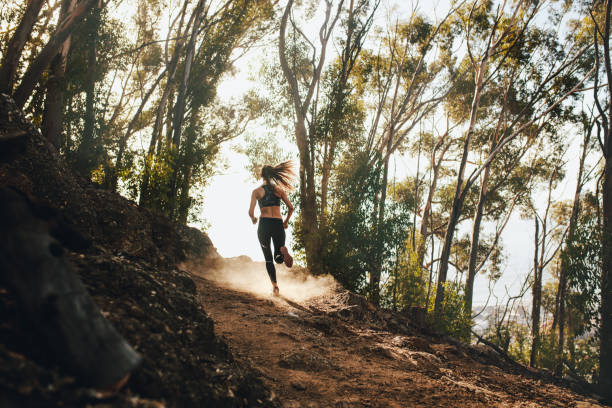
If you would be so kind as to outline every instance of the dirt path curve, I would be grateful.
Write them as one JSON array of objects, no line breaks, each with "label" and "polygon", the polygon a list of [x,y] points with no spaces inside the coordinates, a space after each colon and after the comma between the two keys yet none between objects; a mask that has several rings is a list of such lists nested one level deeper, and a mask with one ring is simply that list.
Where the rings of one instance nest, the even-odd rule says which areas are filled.
[{"label": "dirt path curve", "polygon": [[451,344],[434,342],[428,337],[417,335],[401,335],[379,330],[359,321],[322,312],[336,301],[330,294],[298,302],[284,297],[263,296],[226,288],[217,282],[201,277],[197,282],[201,300],[207,312],[214,320],[216,333],[225,337],[236,359],[254,367],[285,407],[531,407],[600,407],[593,400],[558,386],[504,371],[496,366],[480,362],[467,355],[461,348]]}]

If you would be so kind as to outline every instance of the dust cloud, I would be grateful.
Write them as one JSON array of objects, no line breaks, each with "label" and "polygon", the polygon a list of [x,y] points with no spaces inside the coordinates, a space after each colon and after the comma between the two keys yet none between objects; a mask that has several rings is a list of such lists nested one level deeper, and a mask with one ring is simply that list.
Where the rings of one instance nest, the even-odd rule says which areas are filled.
[{"label": "dust cloud", "polygon": [[[272,297],[272,285],[268,276],[264,262],[254,262],[245,256],[235,258],[223,259],[215,267],[198,268],[197,274],[228,288],[251,293],[259,297],[267,298]],[[277,276],[277,282],[282,296],[297,302],[304,301],[314,297],[321,296],[335,291],[340,286],[331,275],[311,276],[306,269],[295,266],[289,269],[283,265],[275,264]]]}]

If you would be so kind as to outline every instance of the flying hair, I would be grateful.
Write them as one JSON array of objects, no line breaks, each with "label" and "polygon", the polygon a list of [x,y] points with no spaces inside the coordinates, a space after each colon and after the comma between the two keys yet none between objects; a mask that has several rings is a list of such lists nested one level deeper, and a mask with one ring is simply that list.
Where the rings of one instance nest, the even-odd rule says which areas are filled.
[{"label": "flying hair", "polygon": [[294,189],[292,183],[296,177],[294,169],[294,164],[290,159],[274,166],[264,165],[261,171],[261,176],[266,182],[271,183],[285,191],[290,191]]}]

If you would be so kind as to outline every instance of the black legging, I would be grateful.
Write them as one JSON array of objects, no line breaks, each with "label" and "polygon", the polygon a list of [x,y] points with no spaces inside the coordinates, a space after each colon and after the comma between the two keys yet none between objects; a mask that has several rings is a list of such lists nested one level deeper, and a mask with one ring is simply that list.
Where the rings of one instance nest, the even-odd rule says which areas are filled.
[{"label": "black legging", "polygon": [[[258,238],[263,251],[266,263],[266,268],[272,283],[276,283],[276,271],[273,260],[280,264],[285,259],[279,249],[285,245],[285,232],[282,219],[278,218],[260,218],[258,228]],[[274,246],[274,257],[272,256],[272,252],[270,244],[271,239]]]}]

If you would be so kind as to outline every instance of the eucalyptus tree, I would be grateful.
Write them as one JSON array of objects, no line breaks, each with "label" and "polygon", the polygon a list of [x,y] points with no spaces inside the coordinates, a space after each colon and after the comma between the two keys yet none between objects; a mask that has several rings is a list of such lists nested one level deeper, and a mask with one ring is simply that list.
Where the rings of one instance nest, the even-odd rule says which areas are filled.
[{"label": "eucalyptus tree", "polygon": [[[451,9],[438,23],[431,23],[421,15],[413,13],[407,21],[389,21],[387,29],[380,34],[380,48],[375,51],[369,51],[362,62],[368,89],[366,97],[371,103],[370,122],[365,150],[369,153],[371,163],[382,161],[381,188],[374,206],[372,217],[375,233],[380,236],[377,226],[384,223],[390,158],[397,150],[405,147],[410,135],[415,131],[424,118],[435,113],[450,91],[449,84],[462,73],[457,71],[452,56],[442,50],[453,47],[454,38],[448,29],[446,22],[455,9]],[[378,258],[370,272],[370,291],[373,302],[377,303],[382,269],[382,257]]]},{"label": "eucalyptus tree", "polygon": [[[510,38],[510,44],[503,44],[510,47],[502,57],[502,62],[497,64],[495,75],[491,77],[489,84],[483,93],[484,99],[480,103],[482,110],[478,122],[482,129],[474,134],[473,144],[486,154],[491,154],[502,138],[515,128],[530,121],[533,113],[531,107],[533,92],[542,76],[542,61],[553,60],[558,56],[563,54],[563,45],[557,39],[557,33],[538,27],[527,27],[522,30],[519,39]],[[540,135],[556,133],[566,120],[569,108],[560,108],[550,111],[545,121],[526,127],[524,132],[508,143],[484,169],[479,178],[480,190],[478,202],[473,220],[469,265],[466,278],[465,293],[465,311],[471,313],[474,281],[479,268],[487,257],[481,260],[479,246],[481,225],[487,203],[506,190],[506,195],[502,202],[510,203],[505,216],[497,215],[505,220],[496,231],[494,242],[497,241],[513,211],[525,197],[536,170],[522,163],[525,156]],[[560,77],[565,81],[573,79]],[[557,19],[561,21],[562,13]]]},{"label": "eucalyptus tree", "polygon": [[[610,53],[610,28],[611,24],[612,2],[608,0],[604,1],[595,1],[592,7],[593,38],[595,54],[595,71],[593,88],[595,105],[600,118],[596,121],[598,142],[603,155],[602,194],[602,259],[601,282],[601,319],[599,331],[600,335],[600,365],[599,384],[602,394],[612,399],[612,146],[611,134],[612,120],[612,63]],[[606,82],[602,86],[600,82],[600,74]],[[599,67],[603,55],[603,69]]]},{"label": "eucalyptus tree", "polygon": [[[96,118],[104,119],[99,125],[97,139],[104,138],[103,177],[96,176],[96,181],[103,183],[108,189],[116,190],[120,187],[139,200],[141,206],[155,207],[178,221],[186,221],[191,201],[189,195],[193,184],[204,180],[203,174],[209,174],[219,147],[210,147],[240,134],[244,115],[237,113],[235,126],[220,126],[226,130],[221,131],[214,112],[229,111],[229,107],[218,105],[208,109],[216,100],[216,88],[221,77],[230,70],[238,58],[267,32],[274,15],[274,1],[182,1],[173,9],[164,9],[164,3],[154,0],[139,1],[133,19],[134,35],[125,41],[110,60],[119,62],[96,93],[100,99]],[[150,136],[141,161],[135,138],[143,139]],[[226,134],[231,128],[238,132],[230,137]],[[162,21],[167,18],[168,26],[163,28]],[[211,125],[204,123],[210,119]]]},{"label": "eucalyptus tree", "polygon": [[[566,239],[561,255],[565,278],[565,309],[563,318],[567,321],[564,329],[567,345],[558,356],[559,350],[555,350],[555,354],[551,360],[555,363],[549,367],[554,368],[560,364],[568,367],[570,371],[576,372],[589,381],[597,380],[596,374],[600,361],[596,357],[600,351],[600,342],[598,328],[603,317],[600,313],[601,307],[601,262],[602,258],[601,241],[601,213],[600,200],[598,195],[586,190],[581,196],[579,205],[580,209],[572,235],[572,240]],[[562,317],[559,312],[560,308],[556,306],[559,324]],[[556,291],[559,292],[559,284]]]},{"label": "eucalyptus tree", "polygon": [[[554,203],[552,197],[553,191],[564,176],[563,171],[564,164],[561,157],[562,153],[557,148],[553,153],[554,160],[550,161],[542,157],[535,157],[533,166],[536,170],[536,180],[538,184],[545,183],[546,187],[546,198],[544,209],[541,215],[535,204],[535,200],[532,196],[524,209],[525,217],[533,216],[535,228],[534,241],[534,256],[533,275],[531,287],[532,291],[531,326],[531,337],[530,366],[536,366],[541,341],[540,326],[540,318],[542,310],[542,291],[544,270],[557,255],[565,233],[559,233],[564,228],[564,220],[559,217],[552,217],[552,209],[562,207],[562,203]],[[552,150],[550,146],[546,146],[540,142],[539,146],[548,151]]]},{"label": "eucalyptus tree", "polygon": [[15,84],[19,63],[28,39],[31,34],[40,12],[46,0],[33,0],[27,2],[26,7],[22,14],[21,19],[12,36],[6,45],[0,67],[0,93],[11,94]]},{"label": "eucalyptus tree", "polygon": [[[583,136],[581,153],[579,159],[576,183],[573,200],[569,216],[566,241],[571,244],[576,240],[575,235],[580,213],[580,207],[582,199],[582,191],[585,184],[588,180],[588,170],[586,160],[593,147],[591,138],[595,119],[592,113],[589,115],[583,111],[580,118]],[[557,363],[556,370],[558,374],[561,374],[563,365],[563,353],[565,345],[565,325],[567,317],[567,304],[568,298],[567,294],[568,272],[569,267],[568,263],[569,259],[567,256],[562,256],[560,268],[558,289],[556,297],[556,307],[557,311],[554,321],[558,323],[558,336],[559,340],[557,354]],[[553,331],[555,326],[553,322]]]},{"label": "eucalyptus tree", "polygon": [[419,229],[420,237],[416,250],[417,254],[417,262],[421,269],[425,267],[424,263],[426,248],[426,243],[428,238],[432,239],[431,245],[433,248],[433,237],[437,228],[433,222],[433,212],[432,208],[436,191],[439,183],[444,173],[448,173],[444,164],[445,160],[449,160],[448,155],[452,151],[451,147],[456,144],[455,139],[450,135],[453,129],[450,125],[450,119],[447,115],[446,122],[446,128],[444,132],[434,137],[433,132],[423,139],[421,136],[419,139],[419,147],[429,155],[429,175],[424,173],[422,177],[428,177],[427,194],[421,212],[421,221]]},{"label": "eucalyptus tree", "polygon": [[[18,106],[24,106],[44,72],[58,52],[63,46],[65,41],[77,25],[80,22],[87,16],[91,9],[98,5],[99,0],[82,0],[73,8],[59,24],[55,32],[51,35],[46,43],[36,56],[30,63],[20,79],[19,85],[15,89],[13,96]],[[5,84],[1,86],[9,90],[15,85],[14,71],[11,67],[15,60],[19,60],[23,48],[16,47],[20,51],[5,61],[4,61],[0,70],[8,73],[3,80]],[[14,36],[20,35],[21,31],[17,31]],[[26,29],[32,29],[28,23]],[[21,44],[20,39],[16,43]]]},{"label": "eucalyptus tree", "polygon": [[[46,91],[44,111],[42,122],[42,132],[46,139],[50,141],[55,147],[59,149],[61,142],[61,136],[63,125],[64,99],[65,91],[65,77],[67,58],[70,49],[71,37],[68,36],[53,59],[49,68],[49,78],[46,85]],[[63,21],[76,5],[76,0],[63,0],[57,22]]]},{"label": "eucalyptus tree", "polygon": [[[268,23],[274,15],[273,10],[274,2],[268,0],[244,1],[229,1],[216,11],[209,10],[202,23],[200,37],[193,49],[193,61],[189,64],[191,45],[187,44],[185,59],[183,65],[183,76],[179,83],[172,115],[172,134],[167,134],[167,139],[176,158],[171,164],[172,171],[170,176],[168,212],[172,217],[181,221],[186,219],[186,204],[189,190],[192,184],[191,177],[198,158],[195,148],[198,139],[205,140],[207,145],[217,146],[229,137],[217,137],[215,132],[200,134],[196,128],[200,115],[214,101],[217,85],[222,75],[230,69],[235,60],[232,56],[235,50],[247,47],[269,29]],[[244,121],[250,120],[249,112],[236,115],[233,129],[243,129]],[[185,132],[184,142],[182,139],[182,126],[181,116],[188,122]],[[230,138],[239,136],[241,132],[232,134]],[[213,167],[214,162],[210,161],[205,165]],[[190,64],[190,74],[185,76]]]},{"label": "eucalyptus tree", "polygon": [[[307,265],[313,273],[320,273],[320,218],[325,216],[327,209],[327,191],[332,167],[336,156],[344,109],[350,89],[350,77],[363,45],[379,1],[362,0],[349,2],[326,0],[323,19],[318,32],[318,47],[298,25],[293,17],[295,9],[293,0],[289,0],[286,4],[280,23],[278,47],[281,70],[287,84],[287,94],[293,111],[294,133],[298,149],[300,163],[299,172],[300,182],[299,193],[300,197],[299,234],[304,245]],[[327,75],[330,81],[326,95],[320,95],[319,90],[326,87],[322,83],[329,44],[339,22],[344,27],[339,58]],[[322,156],[321,181],[323,194],[321,207],[317,201],[317,156]],[[326,96],[327,100],[323,102],[321,96]]]},{"label": "eucalyptus tree", "polygon": [[536,81],[531,82],[526,94],[526,99],[520,111],[528,112],[528,119],[523,115],[516,115],[508,124],[505,131],[483,160],[475,166],[470,174],[466,178],[466,170],[473,137],[480,114],[481,98],[506,60],[510,56],[528,28],[534,24],[535,19],[544,7],[545,2],[539,3],[520,1],[509,4],[503,2],[494,9],[491,2],[474,1],[457,15],[465,36],[468,61],[474,75],[473,94],[467,129],[463,138],[463,152],[457,173],[457,179],[453,203],[446,230],[439,267],[434,312],[439,316],[442,312],[444,296],[444,287],[447,277],[450,253],[457,222],[463,209],[463,203],[468,192],[477,179],[497,157],[507,144],[533,127],[538,128],[544,125],[549,114],[571,95],[578,91],[585,79],[577,80],[573,75],[577,69],[577,61],[587,48],[578,48],[572,42],[566,43],[561,58],[546,60],[546,64],[538,63],[542,70]]},{"label": "eucalyptus tree", "polygon": [[[152,167],[156,158],[155,156],[156,148],[160,142],[163,125],[167,107],[175,88],[175,76],[177,72],[179,61],[187,36],[189,30],[193,23],[196,14],[191,13],[191,16],[186,23],[185,19],[187,11],[188,1],[184,1],[179,13],[174,17],[169,25],[163,53],[163,59],[165,66],[163,73],[165,84],[161,95],[156,103],[154,115],[154,121],[149,141],[149,145],[144,159],[142,179],[140,185],[139,206],[147,206],[150,194],[149,184],[151,175]],[[171,49],[169,45],[173,37],[177,39]],[[117,167],[123,165],[119,159],[117,161]],[[171,113],[168,109],[168,117]]]}]

